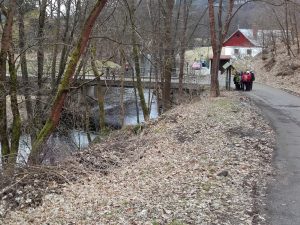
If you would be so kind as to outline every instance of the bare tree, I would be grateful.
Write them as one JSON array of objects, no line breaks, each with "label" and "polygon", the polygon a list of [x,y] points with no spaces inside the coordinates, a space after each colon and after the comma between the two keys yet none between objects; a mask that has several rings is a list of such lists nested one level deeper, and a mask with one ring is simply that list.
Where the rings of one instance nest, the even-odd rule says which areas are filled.
[{"label": "bare tree", "polygon": [[38,129],[42,126],[42,122],[41,119],[43,118],[42,101],[42,95],[44,68],[44,60],[45,56],[44,49],[44,31],[46,18],[46,14],[47,0],[42,0],[40,3],[40,12],[39,17],[38,28],[37,37],[38,41],[37,48],[38,46],[37,53],[37,67],[38,89],[36,98],[35,111],[36,116],[35,117],[35,125]]},{"label": "bare tree", "polygon": [[57,125],[60,119],[61,111],[65,101],[65,99],[69,91],[70,85],[78,63],[80,58],[84,51],[88,43],[91,32],[97,18],[100,13],[103,9],[106,4],[107,0],[98,0],[95,4],[86,21],[81,32],[78,42],[71,54],[70,60],[67,66],[61,81],[52,105],[50,114],[44,126],[39,133],[36,140],[33,144],[32,149],[30,156],[30,162],[34,164],[41,162],[40,154],[43,146]]},{"label": "bare tree", "polygon": [[59,47],[58,43],[60,39],[61,18],[61,0],[57,0],[56,21],[55,26],[55,40],[56,42],[53,50],[53,54],[51,70],[51,79],[52,89],[55,90],[56,80],[56,66],[58,54]]},{"label": "bare tree", "polygon": [[12,35],[13,19],[16,7],[16,0],[11,0],[9,3],[9,7],[7,11],[5,7],[2,2],[0,3],[1,11],[6,16],[6,21],[3,30],[1,42],[0,59],[0,134],[1,148],[3,160],[2,162],[5,163],[10,153],[10,148],[9,143],[7,126],[6,101],[7,91],[5,87],[6,85],[6,74],[7,70],[6,65],[8,57],[8,53],[12,42]]},{"label": "bare tree", "polygon": [[211,72],[211,85],[210,94],[212,97],[216,97],[220,95],[219,84],[218,79],[219,65],[222,48],[223,43],[228,31],[231,19],[233,15],[234,0],[225,1],[227,2],[226,9],[227,7],[226,15],[222,15],[225,8],[223,4],[224,4],[223,0],[219,0],[217,5],[214,0],[208,0],[209,14],[209,20],[210,30],[211,42],[213,53],[212,65]]},{"label": "bare tree", "polygon": [[141,78],[140,60],[139,53],[139,47],[137,41],[136,26],[135,22],[136,12],[135,0],[131,0],[130,4],[126,2],[128,4],[126,4],[128,9],[130,21],[131,31],[132,52],[134,64],[135,73],[136,81],[136,87],[138,91],[139,98],[145,121],[149,120],[149,110],[146,103],[145,99],[143,86]]},{"label": "bare tree", "polygon": [[11,136],[11,143],[10,162],[13,166],[16,161],[17,156],[19,148],[19,144],[21,133],[21,119],[18,104],[17,94],[18,86],[17,76],[17,72],[15,64],[13,48],[11,43],[8,60],[10,77],[10,91],[11,107],[13,118]]},{"label": "bare tree", "polygon": [[[33,117],[33,108],[30,93],[28,70],[26,52],[26,48],[27,43],[26,38],[24,20],[25,8],[25,4],[24,0],[19,0],[18,3],[18,15],[19,35],[19,46],[20,58],[20,62],[22,77],[22,81],[24,88],[25,105],[26,109],[27,118],[29,122],[29,124],[31,124]],[[34,138],[33,132],[32,130],[34,129],[29,128],[29,133],[31,133],[32,141]]]},{"label": "bare tree", "polygon": [[284,0],[284,10],[285,20],[284,18],[285,24],[285,30],[286,40],[286,44],[287,48],[288,56],[291,56],[291,46],[290,39],[289,28],[288,13],[289,15],[288,6],[288,0]]},{"label": "bare tree", "polygon": [[297,49],[297,53],[299,56],[300,52],[300,44],[299,37],[298,26],[296,14],[296,8],[298,7],[296,3],[293,3],[292,8],[292,16],[293,24],[295,32],[296,39]]},{"label": "bare tree", "polygon": [[179,94],[182,98],[183,92],[183,79],[184,73],[185,57],[185,53],[187,46],[187,28],[189,16],[189,12],[192,2],[192,0],[183,0],[182,9],[183,13],[182,20],[182,29],[180,33],[181,33],[179,51],[180,62],[179,63]]},{"label": "bare tree", "polygon": [[171,81],[173,62],[173,56],[172,35],[172,21],[174,4],[174,0],[165,0],[165,6],[161,9],[163,10],[164,22],[164,54],[163,63],[164,61],[163,68],[163,100],[162,98],[163,105],[163,109],[168,111],[171,107]]},{"label": "bare tree", "polygon": [[101,81],[101,75],[98,71],[98,69],[96,63],[96,51],[95,46],[92,46],[91,53],[91,64],[93,72],[98,81],[98,83],[96,87],[97,89],[97,94],[99,113],[99,124],[100,132],[106,131],[104,130],[106,129],[105,122],[105,115],[104,102],[104,98]]},{"label": "bare tree", "polygon": [[277,23],[279,26],[282,32],[282,38],[283,42],[285,45],[287,52],[287,54],[290,58],[292,54],[293,55],[294,55],[292,50],[291,48],[289,30],[288,11],[287,6],[287,2],[284,0],[284,10],[283,8],[284,14],[283,19],[284,23],[282,23],[282,19],[278,14],[274,8],[272,8],[273,13],[275,16]]}]

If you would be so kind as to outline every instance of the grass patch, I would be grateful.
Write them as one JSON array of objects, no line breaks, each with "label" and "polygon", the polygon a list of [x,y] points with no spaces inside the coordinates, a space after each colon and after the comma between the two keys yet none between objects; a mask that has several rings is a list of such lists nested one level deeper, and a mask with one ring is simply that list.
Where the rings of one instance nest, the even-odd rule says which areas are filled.
[{"label": "grass patch", "polygon": [[[172,222],[167,224],[168,225],[186,225],[186,224],[182,222],[177,220],[173,220]],[[153,224],[151,225],[160,225],[160,223],[155,221],[151,223]]]},{"label": "grass patch", "polygon": [[177,220],[173,220],[172,222],[167,225],[186,225],[186,224],[182,222]]},{"label": "grass patch", "polygon": [[232,108],[233,104],[233,102],[229,99],[225,98],[221,98],[217,100],[213,106],[223,108],[221,109],[230,110]]}]

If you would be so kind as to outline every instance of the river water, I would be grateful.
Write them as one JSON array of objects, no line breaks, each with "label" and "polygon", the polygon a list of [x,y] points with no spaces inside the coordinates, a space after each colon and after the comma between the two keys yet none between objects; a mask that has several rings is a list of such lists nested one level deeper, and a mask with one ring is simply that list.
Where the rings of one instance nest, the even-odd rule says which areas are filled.
[{"label": "river water", "polygon": [[[121,108],[120,104],[121,100],[120,98],[121,94],[121,88],[108,88],[105,92],[105,99],[106,123],[109,124],[114,125],[117,127],[122,124],[121,117]],[[138,113],[137,113],[135,93],[133,88],[125,88],[123,97],[124,113],[124,125],[134,125],[139,123],[144,122],[143,113],[138,101]],[[150,109],[151,109],[150,116],[153,119],[158,117],[157,100],[156,95],[153,95],[152,90],[147,89],[144,92],[144,94],[147,105],[150,99],[151,104]],[[99,120],[98,113],[99,113],[98,106],[93,107],[93,118],[95,119],[94,123],[98,125],[99,123],[98,118]],[[95,98],[95,91],[93,87],[91,87],[88,92],[88,95],[93,98]]]},{"label": "river water", "polygon": [[[90,144],[88,138],[88,134],[82,130],[74,129],[70,129],[70,131],[65,134],[54,133],[50,138],[48,142],[49,149],[46,154],[46,158],[49,159],[54,155],[58,157],[69,154],[71,152],[86,148]],[[105,101],[106,123],[115,127],[122,125],[121,117],[120,96],[121,91],[120,88],[108,88],[105,92]],[[123,100],[124,104],[124,125],[135,125],[144,121],[143,114],[139,102],[138,103],[138,114],[137,112],[135,94],[133,88],[125,88]],[[17,157],[17,161],[19,164],[23,164],[27,162],[29,154],[31,150],[31,140],[29,135],[22,135],[20,140],[19,149],[19,153]],[[152,90],[145,90],[144,93],[147,104],[150,98],[151,108],[150,118],[154,119],[158,117],[157,103],[157,99],[155,95],[153,95]],[[96,103],[92,110],[92,118],[95,125],[99,124],[98,112],[99,112]],[[92,98],[96,99],[95,95],[95,91],[92,86],[88,91],[88,95]],[[90,131],[90,136],[93,141],[98,136],[97,132]],[[0,158],[0,167],[1,165],[1,157]],[[1,156],[1,150],[0,155]]]}]

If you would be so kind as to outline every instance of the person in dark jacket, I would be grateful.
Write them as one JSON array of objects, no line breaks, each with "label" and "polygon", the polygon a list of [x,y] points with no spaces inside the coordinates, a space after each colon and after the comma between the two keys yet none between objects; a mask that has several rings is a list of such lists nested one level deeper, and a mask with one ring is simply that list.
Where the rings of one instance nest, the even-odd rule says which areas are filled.
[{"label": "person in dark jacket", "polygon": [[250,89],[251,90],[252,90],[253,84],[253,83],[255,80],[255,75],[253,71],[250,71],[251,76]]},{"label": "person in dark jacket", "polygon": [[239,75],[240,75],[240,90],[244,91],[244,83],[242,81],[242,76],[244,73],[242,70]]},{"label": "person in dark jacket", "polygon": [[241,90],[241,77],[240,73],[236,72],[234,75],[233,81],[235,85],[236,89],[237,90]]}]

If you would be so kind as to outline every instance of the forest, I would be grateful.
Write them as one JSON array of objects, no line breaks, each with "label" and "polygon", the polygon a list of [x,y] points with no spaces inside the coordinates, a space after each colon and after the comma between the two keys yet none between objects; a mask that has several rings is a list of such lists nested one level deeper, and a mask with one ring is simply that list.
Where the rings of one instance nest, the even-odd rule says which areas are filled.
[{"label": "forest", "polygon": [[[210,96],[215,97],[220,95],[218,76],[219,61],[224,40],[238,28],[257,28],[263,30],[280,30],[283,34],[280,40],[271,39],[263,45],[265,51],[275,55],[278,42],[285,44],[287,57],[296,57],[300,51],[298,35],[299,2],[286,0],[268,1],[249,0],[245,1],[181,0],[101,0],[94,1],[73,0],[1,0],[0,29],[1,40],[0,59],[0,133],[2,168],[9,171],[16,165],[49,163],[60,159],[50,156],[55,154],[53,139],[74,130],[85,131],[88,143],[92,142],[93,136],[105,135],[109,130],[126,126],[125,119],[127,87],[125,82],[132,81],[133,85],[130,92],[134,97],[132,102],[138,123],[150,120],[152,107],[156,108],[159,115],[169,110],[183,99],[188,98],[189,94],[184,86],[185,79],[189,76],[187,57],[186,53],[197,48],[212,48]],[[29,141],[25,144],[29,146],[26,155],[20,154],[20,146],[25,136]],[[107,101],[113,97],[118,107],[109,111]],[[209,55],[195,55],[197,60],[209,61]],[[118,87],[109,87],[108,81],[118,79]],[[145,80],[155,83],[152,88],[145,88]],[[176,78],[179,87],[173,91],[172,82]],[[292,50],[291,45],[298,46],[296,51]],[[106,119],[113,114],[111,122]]]}]

